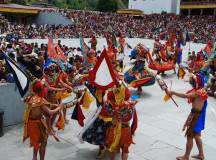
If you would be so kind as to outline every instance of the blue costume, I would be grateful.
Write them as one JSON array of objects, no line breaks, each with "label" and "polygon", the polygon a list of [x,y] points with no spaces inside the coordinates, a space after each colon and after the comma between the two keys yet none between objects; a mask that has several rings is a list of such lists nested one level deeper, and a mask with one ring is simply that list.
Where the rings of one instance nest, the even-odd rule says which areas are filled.
[{"label": "blue costume", "polygon": [[[188,137],[192,137],[193,138],[197,135],[201,135],[201,131],[204,130],[205,126],[206,109],[207,107],[207,97],[208,99],[207,93],[204,88],[200,88],[197,86],[204,87],[204,77],[203,73],[200,73],[200,74],[196,76],[196,85],[197,87],[187,92],[187,93],[196,92],[196,94],[200,96],[200,97],[204,103],[203,104],[202,109],[201,111],[194,108],[192,108],[191,112],[186,122],[185,127],[187,127],[187,130],[185,135]],[[192,101],[192,99],[188,99],[189,101],[187,102],[191,103]]]},{"label": "blue costume", "polygon": [[205,125],[205,121],[206,113],[207,103],[207,99],[204,103],[202,110],[197,121],[195,126],[193,130],[195,133],[200,134],[203,129],[204,131]]},{"label": "blue costume", "polygon": [[145,67],[145,65],[143,61],[140,61],[136,62],[134,66],[127,71],[124,75],[124,81],[129,84],[133,83],[134,82],[136,83],[133,85],[132,86],[136,88],[136,87],[145,86],[149,86],[154,84],[155,83],[155,79],[152,75],[151,76],[149,72]]}]

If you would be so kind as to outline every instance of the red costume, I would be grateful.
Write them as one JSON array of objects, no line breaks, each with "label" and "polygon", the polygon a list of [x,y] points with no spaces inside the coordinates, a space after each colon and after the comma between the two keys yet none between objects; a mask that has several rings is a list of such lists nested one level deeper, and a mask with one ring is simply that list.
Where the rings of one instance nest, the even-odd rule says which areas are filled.
[{"label": "red costume", "polygon": [[105,106],[107,112],[113,119],[112,125],[109,127],[107,131],[106,144],[109,149],[110,152],[114,152],[120,149],[121,148],[125,154],[129,152],[129,146],[133,143],[131,129],[129,125],[129,121],[132,119],[134,111],[134,103],[129,100],[130,95],[131,95],[129,90],[125,87],[123,86],[119,86],[121,87],[116,88],[112,91],[108,92],[107,98],[107,102]]}]

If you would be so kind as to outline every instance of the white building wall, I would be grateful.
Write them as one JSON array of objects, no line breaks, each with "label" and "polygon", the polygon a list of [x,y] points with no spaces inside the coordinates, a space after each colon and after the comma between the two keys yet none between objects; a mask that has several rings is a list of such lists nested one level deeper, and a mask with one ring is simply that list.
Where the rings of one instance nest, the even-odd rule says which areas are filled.
[{"label": "white building wall", "polygon": [[160,13],[163,11],[166,11],[168,13],[177,13],[180,4],[180,0],[129,0],[129,9],[138,9],[144,11],[145,14]]}]

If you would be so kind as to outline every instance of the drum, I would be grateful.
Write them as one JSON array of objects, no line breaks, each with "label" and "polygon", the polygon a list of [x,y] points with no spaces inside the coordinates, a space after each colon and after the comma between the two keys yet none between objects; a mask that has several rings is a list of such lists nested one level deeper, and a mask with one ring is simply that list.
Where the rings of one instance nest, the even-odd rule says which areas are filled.
[{"label": "drum", "polygon": [[67,104],[72,102],[76,100],[77,97],[76,94],[72,93],[69,94],[71,95],[63,99],[62,100],[62,104]]},{"label": "drum", "polygon": [[73,89],[74,92],[76,93],[80,92],[85,91],[86,87],[85,85],[78,85],[80,86],[75,86]]}]

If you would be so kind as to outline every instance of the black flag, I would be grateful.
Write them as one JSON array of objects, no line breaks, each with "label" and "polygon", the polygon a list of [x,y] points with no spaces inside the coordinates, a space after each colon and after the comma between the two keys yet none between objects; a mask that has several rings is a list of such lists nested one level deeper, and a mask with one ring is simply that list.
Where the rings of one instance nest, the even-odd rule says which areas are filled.
[{"label": "black flag", "polygon": [[13,60],[4,53],[3,52],[3,56],[6,62],[6,63],[10,70],[13,75],[13,77],[20,93],[21,97],[25,97],[24,96],[28,90],[30,79],[24,71],[19,67],[17,65]]},{"label": "black flag", "polygon": [[186,35],[186,42],[190,42],[191,40],[191,36],[187,30]]}]

